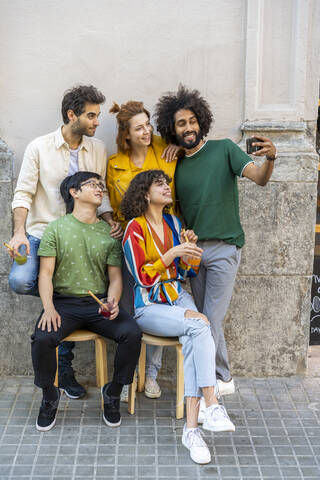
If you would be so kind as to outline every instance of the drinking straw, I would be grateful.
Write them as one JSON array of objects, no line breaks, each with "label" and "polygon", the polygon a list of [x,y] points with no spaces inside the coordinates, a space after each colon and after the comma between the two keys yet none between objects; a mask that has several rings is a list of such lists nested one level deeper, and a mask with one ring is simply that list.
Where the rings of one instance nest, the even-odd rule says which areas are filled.
[{"label": "drinking straw", "polygon": [[97,297],[89,290],[88,291],[89,295],[94,299],[97,300],[95,301],[101,305],[101,306],[105,308],[105,304]]},{"label": "drinking straw", "polygon": [[186,237],[185,233],[185,229],[183,229],[181,230],[181,234],[182,234],[184,238],[186,243],[189,243],[188,237]]},{"label": "drinking straw", "polygon": [[[10,250],[10,251],[14,252],[14,248],[13,248],[8,244],[5,242],[4,241],[4,246]],[[24,256],[18,252],[14,253],[18,256],[21,256],[19,257]]]}]

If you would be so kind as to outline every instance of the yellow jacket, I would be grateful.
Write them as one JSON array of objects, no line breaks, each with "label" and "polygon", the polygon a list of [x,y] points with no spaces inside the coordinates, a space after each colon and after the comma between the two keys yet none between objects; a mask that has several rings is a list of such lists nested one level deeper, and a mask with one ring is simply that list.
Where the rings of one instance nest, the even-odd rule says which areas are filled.
[{"label": "yellow jacket", "polygon": [[108,161],[107,170],[106,183],[109,195],[110,202],[113,209],[113,216],[114,220],[120,222],[124,229],[127,223],[120,210],[120,203],[132,179],[139,173],[146,170],[159,169],[163,170],[166,174],[172,178],[171,187],[173,202],[173,208],[170,208],[169,213],[174,214],[175,201],[174,174],[176,166],[176,161],[168,163],[161,156],[167,144],[159,136],[153,135],[152,145],[148,147],[147,154],[142,168],[135,167],[128,156],[120,152],[109,157]]}]

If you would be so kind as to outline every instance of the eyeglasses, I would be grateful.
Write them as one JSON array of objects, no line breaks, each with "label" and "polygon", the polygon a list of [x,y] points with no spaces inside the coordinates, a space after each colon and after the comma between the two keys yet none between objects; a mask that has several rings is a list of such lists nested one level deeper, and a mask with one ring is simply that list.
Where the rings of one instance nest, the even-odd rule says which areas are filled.
[{"label": "eyeglasses", "polygon": [[91,189],[93,190],[97,190],[99,188],[102,192],[106,192],[106,190],[105,185],[101,182],[96,182],[92,180],[87,180],[89,181],[84,182],[80,185],[80,189],[83,186],[87,186]]}]

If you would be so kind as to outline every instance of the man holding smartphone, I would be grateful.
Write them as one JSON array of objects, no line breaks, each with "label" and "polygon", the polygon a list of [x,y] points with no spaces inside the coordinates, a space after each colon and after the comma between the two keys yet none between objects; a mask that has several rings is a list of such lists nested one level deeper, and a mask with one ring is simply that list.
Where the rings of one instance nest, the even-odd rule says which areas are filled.
[{"label": "man holding smartphone", "polygon": [[181,85],[177,92],[171,92],[161,97],[156,106],[156,114],[157,128],[166,142],[179,145],[185,149],[185,157],[178,161],[175,176],[177,198],[187,228],[195,231],[199,238],[198,245],[204,250],[198,275],[191,279],[191,285],[197,308],[209,318],[216,347],[216,371],[219,389],[222,395],[234,393],[235,389],[230,371],[227,351],[223,328],[223,321],[230,302],[237,271],[240,262],[241,248],[244,244],[244,233],[240,222],[237,177],[246,177],[261,186],[265,186],[271,177],[276,157],[276,148],[268,138],[260,136],[251,141],[254,156],[267,156],[261,167],[256,165],[253,160],[229,139],[219,140],[204,140],[210,129],[213,118],[209,105],[197,90],[190,91]]}]

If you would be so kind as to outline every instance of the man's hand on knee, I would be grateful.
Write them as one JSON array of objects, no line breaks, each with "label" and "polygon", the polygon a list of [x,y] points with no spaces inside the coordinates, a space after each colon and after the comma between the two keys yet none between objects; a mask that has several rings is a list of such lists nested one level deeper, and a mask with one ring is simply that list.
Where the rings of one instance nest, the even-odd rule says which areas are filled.
[{"label": "man's hand on knee", "polygon": [[45,310],[39,322],[38,326],[42,331],[46,330],[51,333],[52,327],[55,332],[56,332],[61,325],[61,318],[57,311],[53,308]]}]

